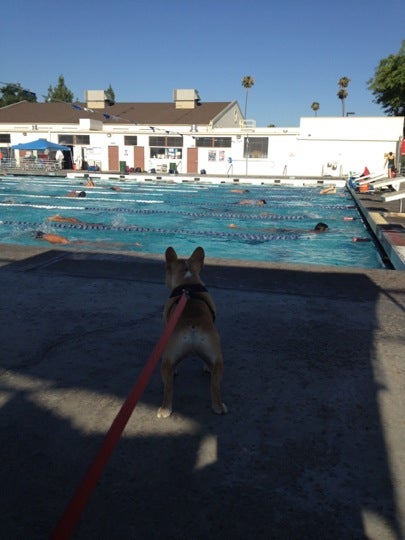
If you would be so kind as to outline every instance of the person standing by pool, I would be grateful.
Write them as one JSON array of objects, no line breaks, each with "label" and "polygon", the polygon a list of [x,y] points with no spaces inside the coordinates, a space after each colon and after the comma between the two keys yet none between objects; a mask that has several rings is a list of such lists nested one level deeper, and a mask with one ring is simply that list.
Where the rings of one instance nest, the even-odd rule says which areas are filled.
[{"label": "person standing by pool", "polygon": [[58,168],[61,169],[63,168],[63,163],[64,157],[63,152],[59,149],[58,149],[55,155],[55,158],[58,164]]},{"label": "person standing by pool", "polygon": [[388,164],[388,177],[391,178],[393,177],[393,173],[395,168],[395,157],[393,153],[394,152],[389,152],[386,157],[386,159],[384,165],[384,169]]}]

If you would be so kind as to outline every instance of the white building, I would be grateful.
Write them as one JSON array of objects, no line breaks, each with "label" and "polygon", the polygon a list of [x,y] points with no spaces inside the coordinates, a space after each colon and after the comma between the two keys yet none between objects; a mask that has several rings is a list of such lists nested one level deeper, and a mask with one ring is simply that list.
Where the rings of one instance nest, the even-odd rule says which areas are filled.
[{"label": "white building", "polygon": [[399,157],[404,131],[404,117],[302,117],[299,127],[257,127],[254,121],[244,119],[237,101],[203,103],[196,90],[182,89],[174,91],[172,103],[124,103],[110,104],[105,98],[104,91],[86,91],[86,103],[35,103],[23,102],[0,109],[0,148],[3,156],[11,156],[11,146],[40,138],[69,146],[72,152],[65,156],[65,168],[70,169],[97,169],[114,172],[135,171],[178,172],[182,174],[199,174],[203,171],[212,175],[250,176],[343,177],[352,171],[361,172],[366,165],[371,172],[382,172],[386,153],[392,151]]}]

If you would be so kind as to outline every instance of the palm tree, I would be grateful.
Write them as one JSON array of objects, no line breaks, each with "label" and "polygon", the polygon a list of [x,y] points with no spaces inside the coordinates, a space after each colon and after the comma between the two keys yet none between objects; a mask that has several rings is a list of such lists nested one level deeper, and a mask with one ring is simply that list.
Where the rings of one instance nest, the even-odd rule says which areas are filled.
[{"label": "palm tree", "polygon": [[244,116],[246,120],[247,111],[248,93],[249,89],[253,86],[255,81],[253,77],[249,75],[243,77],[242,81],[242,85],[246,90]]},{"label": "palm tree", "polygon": [[350,79],[347,77],[343,77],[339,79],[338,84],[340,88],[338,92],[337,93],[338,98],[341,100],[342,104],[342,115],[344,118],[345,114],[345,104],[344,100],[348,97],[348,93],[346,89],[350,83]]},{"label": "palm tree", "polygon": [[[254,85],[254,79],[252,76],[248,75],[243,77],[242,81],[242,85],[246,90],[245,104],[244,117],[246,121],[247,112],[248,92],[250,88]],[[248,170],[249,148],[249,137],[247,134],[245,141],[245,149],[246,157],[245,155],[246,163],[246,177],[248,174]]]},{"label": "palm tree", "polygon": [[317,115],[317,111],[319,110],[320,106],[321,105],[317,102],[313,102],[311,106],[311,109],[314,111],[315,115],[316,117]]}]

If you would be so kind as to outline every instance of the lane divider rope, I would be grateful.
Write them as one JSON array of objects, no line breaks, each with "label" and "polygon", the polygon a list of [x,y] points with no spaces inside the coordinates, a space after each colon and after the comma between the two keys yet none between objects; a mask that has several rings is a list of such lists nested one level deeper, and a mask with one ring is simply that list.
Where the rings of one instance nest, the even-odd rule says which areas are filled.
[{"label": "lane divider rope", "polygon": [[44,207],[46,209],[54,208],[69,209],[75,209],[93,212],[108,213],[120,213],[146,215],[159,215],[178,216],[210,218],[224,218],[250,220],[302,220],[309,219],[309,216],[303,215],[284,215],[262,212],[259,214],[255,214],[228,212],[187,212],[183,211],[175,212],[162,210],[142,209],[138,209],[122,207],[80,207],[73,207],[53,206],[27,203],[0,202],[0,205],[9,206],[29,207],[38,208]]},{"label": "lane divider rope", "polygon": [[[198,231],[186,229],[173,229],[146,227],[142,227],[134,225],[120,226],[116,226],[99,223],[78,223],[52,222],[51,227],[59,229],[92,230],[107,230],[121,232],[157,233],[170,235],[179,234],[190,236],[219,237],[233,239],[241,239],[249,241],[262,241],[260,242],[283,240],[297,240],[306,236],[302,233],[270,233],[270,234],[215,231],[202,230]],[[2,220],[0,224],[12,226],[28,227],[31,229],[39,230],[44,227],[44,223],[34,223],[26,221],[18,221]]]}]

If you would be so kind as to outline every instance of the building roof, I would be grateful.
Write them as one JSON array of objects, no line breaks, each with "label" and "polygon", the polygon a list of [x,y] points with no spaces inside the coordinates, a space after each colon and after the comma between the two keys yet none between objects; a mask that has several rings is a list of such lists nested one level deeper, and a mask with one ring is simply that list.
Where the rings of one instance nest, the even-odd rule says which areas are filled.
[{"label": "building roof", "polygon": [[231,106],[234,102],[203,102],[192,109],[176,108],[174,102],[164,103],[119,103],[100,109],[86,109],[86,104],[82,103],[73,103],[75,104],[57,102],[43,103],[33,103],[24,101],[12,105],[0,108],[0,124],[15,123],[27,123],[31,124],[46,123],[65,124],[78,123],[81,118],[89,118],[102,121],[107,124],[114,123],[129,123],[147,125],[177,125],[192,124],[207,125],[219,115]]}]

